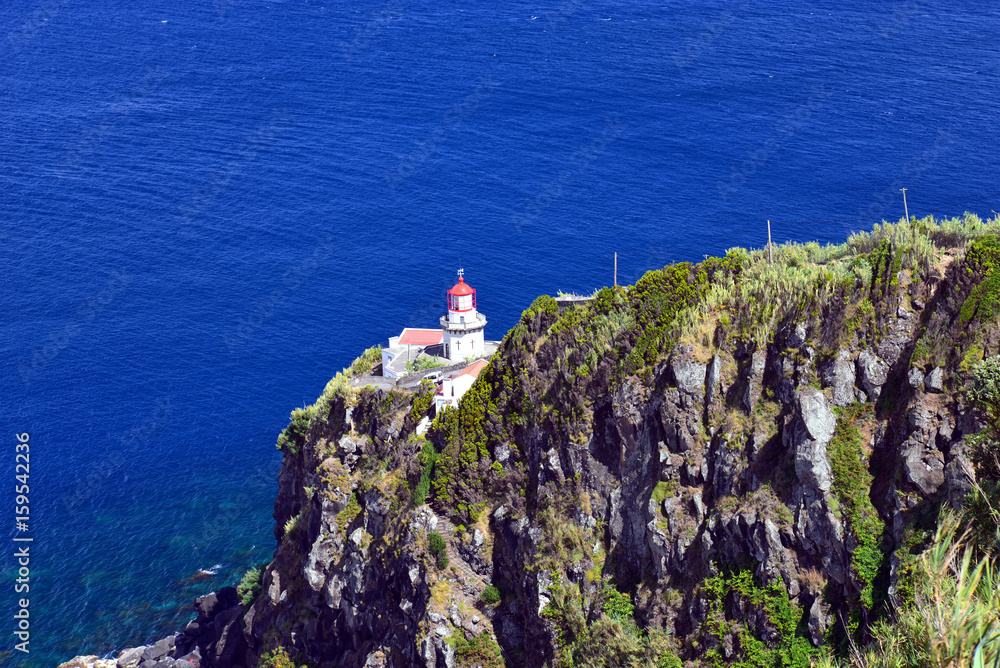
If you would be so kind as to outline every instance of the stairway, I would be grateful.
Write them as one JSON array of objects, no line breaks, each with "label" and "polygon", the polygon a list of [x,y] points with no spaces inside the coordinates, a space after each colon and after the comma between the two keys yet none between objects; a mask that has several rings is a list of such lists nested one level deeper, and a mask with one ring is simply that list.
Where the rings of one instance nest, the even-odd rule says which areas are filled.
[{"label": "stairway", "polygon": [[490,584],[488,580],[471,569],[452,543],[456,533],[455,526],[448,520],[438,515],[437,531],[446,539],[446,551],[449,561],[449,566],[444,572],[445,578],[453,566],[460,576],[463,587],[467,596],[473,596],[477,599],[486,586]]}]

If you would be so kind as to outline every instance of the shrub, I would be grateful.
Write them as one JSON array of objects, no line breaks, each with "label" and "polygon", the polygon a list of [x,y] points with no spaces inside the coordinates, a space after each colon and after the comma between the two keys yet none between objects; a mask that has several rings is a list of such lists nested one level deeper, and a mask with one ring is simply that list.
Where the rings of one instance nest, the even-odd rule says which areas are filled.
[{"label": "shrub", "polygon": [[290,414],[291,422],[281,433],[276,444],[277,449],[281,451],[296,454],[300,451],[305,439],[311,421],[316,412],[316,406],[312,405],[305,408],[296,408]]},{"label": "shrub", "polygon": [[535,316],[541,313],[543,314],[554,315],[558,313],[558,304],[554,298],[548,295],[541,295],[534,300],[527,310],[522,313],[521,321],[524,325],[531,323]]},{"label": "shrub", "polygon": [[258,668],[305,668],[305,666],[300,666],[293,661],[285,649],[279,646],[273,650],[267,652],[262,655]]},{"label": "shrub", "polygon": [[361,507],[358,501],[356,493],[352,492],[351,496],[343,510],[336,516],[336,519],[340,532],[346,535],[347,529],[350,525],[361,512]]},{"label": "shrub", "polygon": [[981,361],[973,367],[973,386],[968,395],[986,419],[986,428],[980,433],[970,438],[971,453],[979,477],[994,481],[1000,480],[1000,356],[994,356]]},{"label": "shrub", "polygon": [[591,624],[588,623],[579,589],[575,584],[566,586],[556,585],[549,589],[552,599],[541,614],[552,623],[557,635],[558,653],[552,665],[577,668],[601,668],[609,666],[655,666],[659,668],[680,668],[682,664],[673,651],[673,644],[665,630],[652,627],[641,633],[633,620],[634,608],[630,596],[620,593],[612,586],[605,588],[605,614]]},{"label": "shrub", "polygon": [[435,531],[428,534],[429,544],[429,550],[436,558],[436,565],[439,570],[444,570],[448,565],[448,559],[446,551],[446,542],[443,536]]},{"label": "shrub", "polygon": [[[994,561],[988,556],[977,561],[973,558],[974,546],[966,543],[966,537],[957,535],[962,518],[947,512],[941,517],[933,543],[916,561],[915,600],[899,611],[894,622],[875,624],[872,629],[873,641],[865,650],[854,652],[852,666],[1000,666],[1000,574]],[[826,667],[838,665],[828,658],[817,665]]]},{"label": "shrub", "polygon": [[873,478],[866,465],[860,429],[856,423],[869,413],[870,406],[866,404],[855,404],[843,409],[835,409],[838,414],[836,429],[827,450],[834,481],[833,487],[841,506],[842,513],[855,540],[856,545],[851,556],[851,566],[856,580],[861,586],[861,602],[866,610],[873,611],[876,602],[874,582],[885,561],[885,555],[881,548],[884,525],[869,497]]},{"label": "shrub", "polygon": [[1000,242],[995,235],[990,234],[979,238],[970,245],[965,261],[968,268],[972,270],[979,280],[961,307],[959,323],[964,324],[976,317],[985,321],[995,319],[1000,313]]},{"label": "shrub", "polygon": [[364,351],[361,356],[354,360],[349,368],[345,371],[344,375],[351,377],[363,375],[370,375],[381,362],[381,353],[382,349],[381,345],[377,345]]},{"label": "shrub", "polygon": [[[762,585],[749,569],[736,571],[727,571],[705,580],[704,593],[709,603],[707,619],[703,627],[707,633],[721,641],[726,634],[733,633],[739,640],[741,660],[724,665],[717,650],[710,650],[705,656],[714,666],[733,665],[742,668],[755,668],[759,666],[779,666],[791,668],[807,668],[814,652],[809,641],[797,631],[804,614],[791,600],[780,579],[767,585]],[[726,619],[728,602],[735,609],[755,608],[763,611],[773,632],[762,633],[760,629],[749,628],[744,621]],[[733,600],[737,597],[742,600],[737,605]],[[742,617],[750,617],[745,612]]]},{"label": "shrub", "polygon": [[497,603],[502,599],[498,588],[493,585],[488,585],[481,594],[482,601],[488,605],[493,605]]},{"label": "shrub", "polygon": [[439,554],[446,549],[446,544],[445,540],[441,534],[437,532],[430,532],[428,535],[430,552],[435,555]]},{"label": "shrub", "polygon": [[465,633],[460,630],[448,637],[446,641],[454,647],[459,666],[478,666],[482,668],[504,668],[504,663],[501,649],[492,635],[488,632],[467,639]]},{"label": "shrub", "polygon": [[300,522],[304,508],[300,513],[288,519],[285,523],[283,537],[293,541],[298,534],[298,530],[300,526]]},{"label": "shrub", "polygon": [[625,629],[638,635],[639,631],[635,623],[634,616],[635,608],[633,603],[629,594],[619,592],[613,585],[609,585],[604,592],[603,612],[610,618],[616,620],[622,624]]},{"label": "shrub", "polygon": [[262,563],[248,570],[243,576],[237,588],[237,592],[241,599],[242,605],[246,606],[253,602],[261,592],[262,588],[262,579],[263,571],[268,563]]},{"label": "shrub", "polygon": [[438,455],[432,443],[425,441],[420,454],[420,459],[424,466],[421,476],[418,482],[413,495],[413,505],[418,506],[424,504],[430,489],[430,484]]}]

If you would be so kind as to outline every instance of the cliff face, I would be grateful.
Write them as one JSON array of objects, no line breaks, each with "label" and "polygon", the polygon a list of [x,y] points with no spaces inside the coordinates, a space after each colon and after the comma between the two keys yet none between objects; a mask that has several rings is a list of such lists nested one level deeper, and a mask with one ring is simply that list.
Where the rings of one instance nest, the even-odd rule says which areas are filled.
[{"label": "cliff face", "polygon": [[333,380],[316,405],[298,413],[279,443],[285,452],[275,513],[278,548],[244,621],[249,665],[272,664],[275,650],[315,666],[664,665],[785,657],[794,665],[817,646],[864,638],[867,626],[907,592],[908,560],[944,502],[958,505],[974,479],[962,440],[981,426],[962,398],[971,363],[997,350],[996,312],[983,283],[992,276],[995,245],[902,225],[858,238],[836,251],[801,246],[780,248],[773,268],[761,255],[735,251],[723,259],[653,271],[631,288],[603,289],[591,303],[559,309],[551,298],[540,298],[528,309],[457,410],[438,416],[424,439],[414,432],[431,405],[431,387],[416,393],[350,388],[344,377]]}]

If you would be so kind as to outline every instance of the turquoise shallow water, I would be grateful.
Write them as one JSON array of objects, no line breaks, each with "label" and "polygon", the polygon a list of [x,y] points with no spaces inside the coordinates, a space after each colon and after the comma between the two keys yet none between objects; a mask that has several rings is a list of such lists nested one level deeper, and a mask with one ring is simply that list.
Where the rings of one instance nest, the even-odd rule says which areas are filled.
[{"label": "turquoise shallow water", "polygon": [[[735,245],[763,246],[770,218],[776,239],[835,241],[903,211],[898,189],[907,186],[911,214],[949,214],[997,209],[997,20],[987,6],[944,6],[921,2],[639,4],[622,2],[509,3],[500,9],[445,3],[216,2],[194,7],[156,2],[11,1],[0,8],[0,237],[7,267],[0,277],[0,402],[7,435],[29,430],[32,440],[32,655],[0,663],[48,666],[83,649],[100,652],[155,638],[185,623],[192,597],[236,580],[248,566],[272,554],[271,513],[280,458],[272,445],[291,408],[313,401],[331,375],[365,348],[409,326],[434,326],[459,264],[478,293],[491,338],[500,338],[537,294],[609,284],[615,250],[623,283],[670,261],[700,259]],[[5,559],[0,576],[9,581],[14,564]],[[200,568],[218,571],[206,579],[191,579]],[[13,615],[13,596],[0,598]]]}]

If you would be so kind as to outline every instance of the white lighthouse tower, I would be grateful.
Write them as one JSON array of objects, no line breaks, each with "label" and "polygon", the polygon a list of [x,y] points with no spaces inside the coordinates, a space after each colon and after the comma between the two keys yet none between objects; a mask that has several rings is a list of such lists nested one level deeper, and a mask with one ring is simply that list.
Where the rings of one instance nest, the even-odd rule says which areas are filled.
[{"label": "white lighthouse tower", "polygon": [[440,318],[440,325],[443,331],[444,356],[453,361],[460,361],[470,357],[476,357],[484,355],[484,329],[487,322],[485,316],[476,311],[476,290],[464,282],[464,270],[458,269],[459,280],[447,293],[447,304],[448,314]]}]

